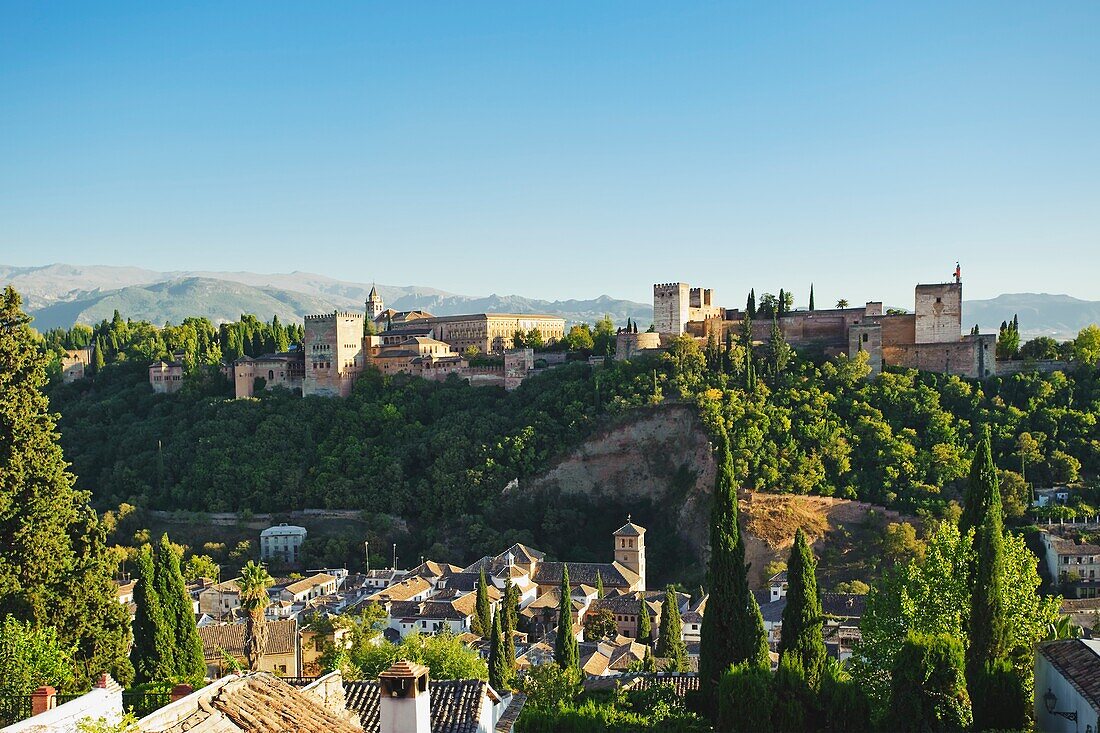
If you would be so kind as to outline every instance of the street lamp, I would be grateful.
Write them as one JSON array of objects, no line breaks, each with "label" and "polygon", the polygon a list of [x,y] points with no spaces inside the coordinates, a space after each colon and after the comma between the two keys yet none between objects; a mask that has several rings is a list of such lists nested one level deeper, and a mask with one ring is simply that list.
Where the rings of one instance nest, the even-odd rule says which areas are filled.
[{"label": "street lamp", "polygon": [[1075,723],[1075,729],[1078,719],[1077,711],[1059,711],[1055,709],[1057,702],[1057,696],[1053,693],[1052,689],[1048,687],[1048,691],[1044,694],[1043,699],[1046,710],[1048,714],[1060,716]]}]

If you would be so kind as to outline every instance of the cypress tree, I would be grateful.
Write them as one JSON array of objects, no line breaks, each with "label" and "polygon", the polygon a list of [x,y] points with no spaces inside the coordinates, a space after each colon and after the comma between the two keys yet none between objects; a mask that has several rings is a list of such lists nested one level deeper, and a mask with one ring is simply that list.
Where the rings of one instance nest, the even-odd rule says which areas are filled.
[{"label": "cypress tree", "polygon": [[970,471],[968,485],[959,522],[960,531],[964,534],[972,529],[977,529],[991,511],[995,500],[1000,511],[999,479],[991,455],[991,440],[988,425],[983,425],[978,431],[978,440]]},{"label": "cypress tree", "polygon": [[746,391],[752,391],[755,387],[756,380],[755,369],[753,358],[752,333],[752,319],[747,315],[742,320],[741,327],[740,340],[744,349],[744,367],[745,387]]},{"label": "cypress tree", "polygon": [[97,374],[104,368],[106,363],[105,356],[105,348],[101,338],[97,338],[95,344],[93,352],[93,373]]},{"label": "cypress tree", "polygon": [[788,563],[788,589],[782,621],[779,649],[781,658],[791,656],[797,659],[811,688],[818,688],[827,655],[822,635],[823,614],[815,575],[816,563],[803,531],[798,528]]},{"label": "cypress tree", "polygon": [[[1025,689],[1015,678],[1016,674],[1007,660],[1009,630],[1004,600],[1004,577],[1005,569],[1003,517],[997,474],[992,461],[989,432],[985,426],[974,456],[964,516],[965,521],[974,522],[974,543],[975,555],[971,577],[971,603],[969,623],[969,645],[966,656],[966,672],[970,690],[983,692],[980,696],[975,696],[974,719],[976,730],[1003,727],[1006,719],[1016,727],[1026,721]],[[1025,710],[1023,717],[1014,711]]]},{"label": "cypress tree", "polygon": [[46,383],[46,360],[29,325],[31,319],[22,311],[20,295],[9,286],[0,295],[0,610],[33,627],[55,627],[62,647],[76,647],[72,662],[78,685],[89,684],[93,676],[106,671],[125,685],[131,681],[134,673],[127,657],[130,641],[129,613],[117,600],[111,577],[114,567],[107,553],[105,530],[88,503],[88,494],[75,490],[57,438],[56,419],[42,390]]},{"label": "cypress tree", "polygon": [[173,633],[169,622],[166,617],[156,589],[156,576],[152,551],[147,546],[140,550],[135,561],[137,579],[134,589],[136,609],[133,625],[134,642],[130,656],[138,683],[170,680],[174,675],[174,670],[172,650],[173,644]]},{"label": "cypress tree", "polygon": [[810,311],[816,310],[815,309],[814,286],[811,282],[811,286],[809,298],[809,304],[808,306]]},{"label": "cypress tree", "polygon": [[478,634],[484,637],[491,632],[491,616],[492,612],[488,594],[488,590],[484,568],[482,568],[480,572],[477,588],[475,615],[473,623],[473,631]]},{"label": "cypress tree", "polygon": [[708,697],[707,708],[713,715],[716,711],[716,692],[721,674],[732,665],[744,662],[770,668],[766,636],[759,610],[748,584],[744,541],[739,528],[736,490],[728,435],[723,428],[719,434],[716,456],[718,465],[712,508],[709,564],[707,574],[710,591],[701,629],[700,666],[701,688]]},{"label": "cypress tree", "polygon": [[775,690],[770,669],[742,662],[723,671],[718,689],[718,730],[734,733],[755,733],[772,729],[772,715],[775,704]]},{"label": "cypress tree", "polygon": [[943,731],[964,731],[969,729],[972,721],[971,705],[964,677],[962,644],[949,634],[924,635],[911,633],[896,656],[891,676],[891,689],[887,729],[904,732]]},{"label": "cypress tree", "polygon": [[748,296],[746,306],[746,316],[751,319],[755,319],[757,315],[756,298],[754,289],[750,289],[750,293]]},{"label": "cypress tree", "polygon": [[790,346],[786,343],[785,338],[777,320],[773,318],[773,322],[770,334],[768,350],[771,361],[771,370],[774,375],[778,375],[784,371],[790,356]]},{"label": "cypress tree", "polygon": [[501,622],[505,665],[508,671],[508,679],[511,680],[516,664],[515,644],[514,635],[518,619],[516,609],[518,602],[518,589],[512,584],[510,575],[506,577],[503,598],[503,612]]},{"label": "cypress tree", "polygon": [[571,600],[568,569],[567,563],[562,565],[562,578],[560,590],[559,608],[554,660],[563,670],[579,669],[579,652],[576,638],[573,632],[571,609]]},{"label": "cypress tree", "polygon": [[656,656],[668,660],[664,671],[684,671],[687,657],[686,646],[682,638],[682,623],[673,586],[667,586],[665,598],[661,609],[659,635],[656,651]]},{"label": "cypress tree", "polygon": [[639,602],[639,617],[637,635],[637,642],[649,646],[652,644],[652,633],[649,609],[643,594]]},{"label": "cypress tree", "polygon": [[508,684],[511,672],[506,661],[500,616],[502,612],[498,611],[493,613],[489,660],[488,664],[489,670],[489,685],[498,692],[505,692],[510,689]]},{"label": "cypress tree", "polygon": [[181,679],[202,678],[206,671],[202,643],[198,633],[191,600],[187,593],[185,584],[180,568],[180,558],[165,533],[153,551],[154,584],[163,616],[172,636],[171,658],[175,677]]},{"label": "cypress tree", "polygon": [[775,317],[782,317],[785,313],[785,305],[786,295],[785,290],[781,288],[777,299],[776,312],[772,315]]},{"label": "cypress tree", "polygon": [[605,591],[603,583],[602,576],[599,570],[597,570],[596,586],[597,596],[598,599],[602,599],[605,595]]},{"label": "cypress tree", "polygon": [[806,674],[797,656],[789,654],[781,658],[775,675],[774,684],[773,731],[803,731],[807,729],[808,715],[816,702],[807,679]]}]

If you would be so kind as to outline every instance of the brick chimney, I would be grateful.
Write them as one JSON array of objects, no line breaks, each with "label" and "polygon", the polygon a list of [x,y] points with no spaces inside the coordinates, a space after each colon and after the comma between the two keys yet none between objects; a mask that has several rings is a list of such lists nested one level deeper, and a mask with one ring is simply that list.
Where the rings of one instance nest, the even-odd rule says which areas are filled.
[{"label": "brick chimney", "polygon": [[170,693],[170,701],[174,702],[192,694],[194,688],[190,685],[185,683],[179,683],[173,687]]},{"label": "brick chimney", "polygon": [[379,675],[380,707],[380,726],[379,733],[430,733],[430,712],[428,682],[429,672],[427,667],[408,661],[399,661]]},{"label": "brick chimney", "polygon": [[46,685],[38,688],[31,694],[32,704],[32,716],[38,715],[56,707],[56,688]]}]

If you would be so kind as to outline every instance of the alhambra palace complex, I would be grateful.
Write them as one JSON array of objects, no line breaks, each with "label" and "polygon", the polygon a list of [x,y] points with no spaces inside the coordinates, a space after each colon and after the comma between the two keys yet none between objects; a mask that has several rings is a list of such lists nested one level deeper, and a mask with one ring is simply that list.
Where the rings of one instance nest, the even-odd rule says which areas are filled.
[{"label": "alhambra palace complex", "polygon": [[[373,366],[384,374],[409,373],[439,381],[454,373],[476,385],[495,385],[513,389],[536,370],[533,349],[512,347],[514,333],[538,330],[547,345],[565,338],[565,319],[544,314],[475,314],[438,317],[424,311],[395,311],[387,308],[373,287],[361,313],[348,311],[306,316],[303,347],[286,352],[243,358],[222,370],[234,382],[236,397],[251,397],[258,384],[266,388],[282,386],[306,395],[346,396],[363,370]],[[860,307],[786,311],[775,320],[789,345],[819,351],[827,357],[865,353],[873,376],[887,365],[978,378],[1011,373],[1021,368],[1019,362],[996,362],[996,334],[962,333],[962,274],[957,268],[952,282],[916,285],[914,312],[884,312],[883,302],[869,302]],[[739,339],[746,313],[716,305],[713,290],[677,282],[653,285],[654,325],[648,332],[639,332],[636,326],[618,330],[614,358],[626,359],[667,348],[675,338],[687,335],[703,341],[713,337],[721,342],[730,334]],[[150,365],[149,382],[157,392],[175,392],[182,384],[183,364],[163,361]],[[91,351],[66,360],[65,381],[81,377]],[[772,328],[771,319],[759,318],[751,321],[754,342],[767,342]],[[467,356],[470,352],[499,357],[502,363],[473,366]],[[540,362],[565,363],[564,352],[540,355]],[[1054,362],[1031,365],[1041,370],[1065,366]]]},{"label": "alhambra palace complex", "polygon": [[[514,389],[534,366],[531,349],[512,349],[514,333],[538,330],[547,344],[560,341],[565,333],[565,319],[546,315],[482,314],[437,317],[423,311],[398,312],[386,307],[374,287],[367,298],[365,312],[339,312],[305,317],[305,337],[301,350],[239,359],[234,366],[233,377],[237,397],[251,396],[257,378],[263,378],[267,386],[285,386],[306,395],[347,396],[356,378],[369,366],[377,367],[383,374],[410,373],[430,379],[444,379],[454,372],[476,383],[495,384]],[[462,352],[473,348],[480,354],[505,356],[503,369],[470,367]]]},{"label": "alhambra palace complex", "polygon": [[[917,284],[914,313],[884,313],[882,302],[869,302],[861,307],[786,312],[777,319],[786,341],[793,347],[816,347],[829,356],[844,354],[854,357],[861,351],[866,352],[873,375],[880,373],[885,365],[978,378],[997,374],[995,334],[962,334],[962,291],[961,272],[957,269],[953,281],[939,284]],[[721,341],[728,333],[739,334],[745,314],[742,310],[721,308],[713,304],[713,291],[680,283],[654,284],[654,323],[663,343],[673,337],[685,334],[704,339],[713,335]],[[770,318],[752,321],[753,340],[767,341],[772,327]]]}]

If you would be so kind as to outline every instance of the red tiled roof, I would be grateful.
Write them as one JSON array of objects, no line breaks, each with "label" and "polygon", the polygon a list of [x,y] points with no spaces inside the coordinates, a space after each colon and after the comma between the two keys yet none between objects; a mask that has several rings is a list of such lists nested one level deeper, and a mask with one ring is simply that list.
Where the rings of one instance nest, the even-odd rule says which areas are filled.
[{"label": "red tiled roof", "polygon": [[[432,733],[477,733],[482,701],[490,689],[486,681],[471,680],[429,680],[429,702]],[[378,681],[344,681],[347,710],[358,712],[364,733],[377,733],[380,729],[379,690]]]},{"label": "red tiled roof", "polygon": [[1047,642],[1040,644],[1039,651],[1050,663],[1090,704],[1095,711],[1100,712],[1100,655],[1081,639],[1071,639]]}]

